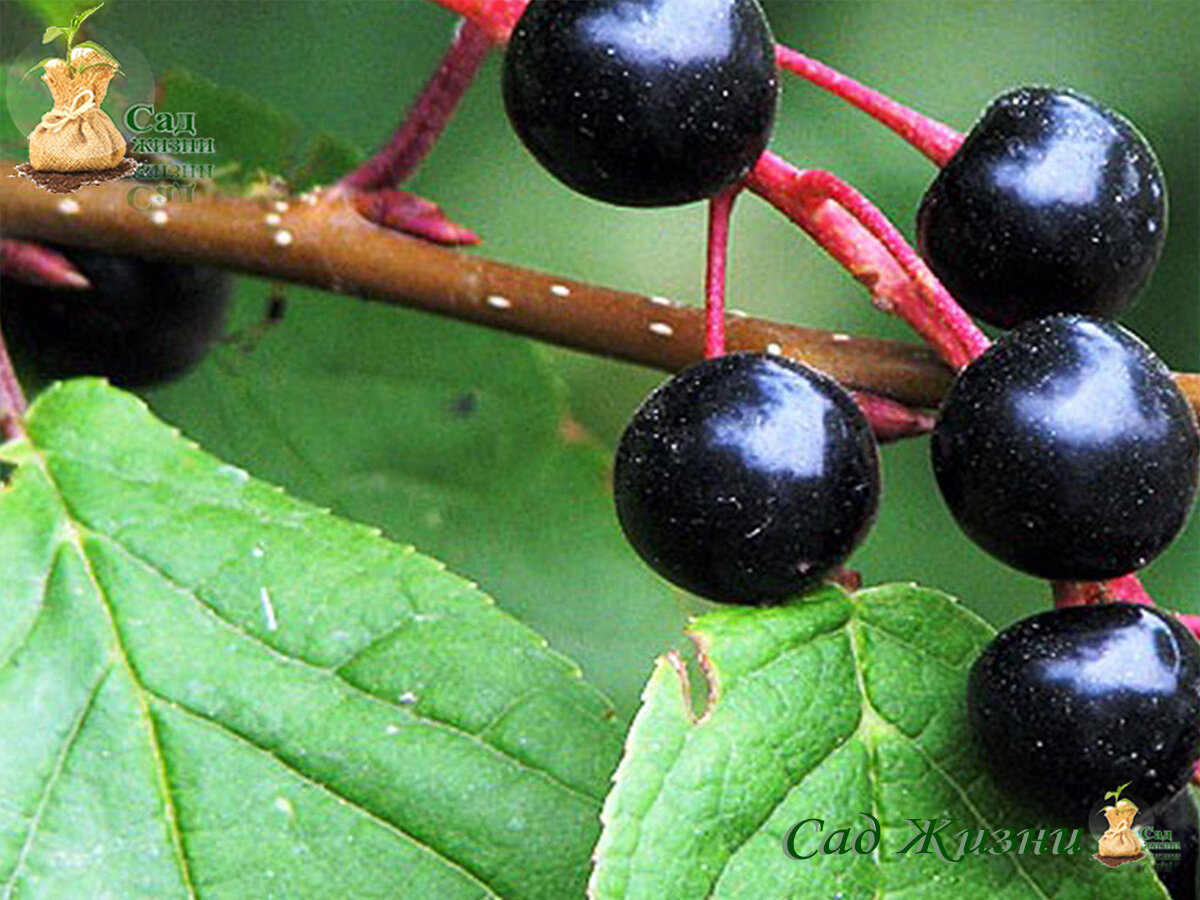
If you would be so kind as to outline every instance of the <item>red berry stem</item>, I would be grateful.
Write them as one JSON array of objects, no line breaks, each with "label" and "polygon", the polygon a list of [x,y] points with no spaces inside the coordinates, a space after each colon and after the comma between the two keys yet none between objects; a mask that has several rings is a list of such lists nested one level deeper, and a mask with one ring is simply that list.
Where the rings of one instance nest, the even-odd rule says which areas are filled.
[{"label": "red berry stem", "polygon": [[339,186],[351,191],[373,191],[391,188],[409,178],[434,145],[494,43],[492,38],[483,27],[469,19],[459,24],[451,44],[439,65],[420,93],[389,143],[375,156],[341,179]]},{"label": "red berry stem", "polygon": [[735,185],[710,200],[707,239],[707,258],[705,292],[705,359],[711,359],[725,354],[725,293],[730,221],[733,207],[742,185]]},{"label": "red berry stem", "polygon": [[1,331],[0,332],[0,439],[7,441],[25,437],[23,418],[27,409],[27,402],[18,380]]},{"label": "red berry stem", "polygon": [[1134,603],[1154,606],[1154,601],[1146,591],[1136,575],[1132,574],[1103,582],[1085,582],[1061,581],[1052,583],[1053,594],[1056,608],[1114,602]]},{"label": "red berry stem", "polygon": [[498,44],[506,43],[512,31],[525,8],[527,0],[433,0],[438,4],[481,26],[492,41]]},{"label": "red berry stem", "polygon": [[987,348],[990,342],[937,279],[890,221],[858,191],[831,173],[818,170],[800,170],[770,151],[764,153],[746,180],[749,188],[762,196],[804,230],[872,292],[881,308],[903,317],[955,370],[964,366]]},{"label": "red berry stem", "polygon": [[843,74],[825,64],[783,45],[776,45],[776,58],[779,68],[797,75],[853,105],[890,129],[941,168],[945,165],[957,151],[964,139],[963,135],[945,124],[926,116]]},{"label": "red berry stem", "polygon": [[88,290],[91,286],[89,280],[64,256],[40,244],[6,239],[0,241],[0,275],[33,286],[55,289],[74,290]]},{"label": "red berry stem", "polygon": [[1177,613],[1176,618],[1195,636],[1200,640],[1200,615],[1192,614],[1187,614]]}]

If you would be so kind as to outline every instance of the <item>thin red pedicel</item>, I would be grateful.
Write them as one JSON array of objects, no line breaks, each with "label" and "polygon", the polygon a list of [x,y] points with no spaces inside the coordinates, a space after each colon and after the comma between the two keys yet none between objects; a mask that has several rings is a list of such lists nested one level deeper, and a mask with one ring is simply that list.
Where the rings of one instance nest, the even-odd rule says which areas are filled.
[{"label": "thin red pedicel", "polygon": [[707,239],[707,259],[705,293],[705,358],[710,359],[725,354],[725,293],[729,232],[732,209],[741,186],[735,185],[710,200]]},{"label": "thin red pedicel", "polygon": [[[902,317],[952,366],[961,369],[989,346],[989,340],[967,316],[894,226],[863,195],[831,173],[818,170],[800,170],[771,152],[764,153],[748,177],[748,187],[768,200],[839,260],[851,273],[878,292],[880,250],[901,269],[915,290],[910,292],[891,292],[881,296],[893,312]],[[823,216],[821,208],[832,202],[850,217]],[[862,229],[858,235],[852,232],[854,222]]]},{"label": "thin red pedicel", "polygon": [[948,126],[899,103],[881,93],[841,73],[829,66],[783,45],[776,45],[776,60],[780,68],[797,75],[855,106],[890,129],[940,167],[945,165],[961,146],[964,136]]}]

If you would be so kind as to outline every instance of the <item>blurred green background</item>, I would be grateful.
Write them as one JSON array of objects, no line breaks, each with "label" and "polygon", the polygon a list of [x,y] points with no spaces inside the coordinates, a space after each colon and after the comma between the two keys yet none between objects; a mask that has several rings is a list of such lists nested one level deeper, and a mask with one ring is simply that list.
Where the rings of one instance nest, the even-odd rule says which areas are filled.
[{"label": "blurred green background", "polygon": [[[1176,369],[1200,370],[1200,5],[1193,0],[1086,2],[813,2],[766,2],[777,38],[965,131],[992,96],[1013,85],[1035,83],[1070,85],[1130,116],[1156,147],[1166,173],[1171,206],[1169,239],[1158,273],[1127,322]],[[158,410],[218,453],[239,458],[255,472],[417,543],[496,594],[499,601],[572,655],[628,715],[655,653],[677,642],[682,617],[703,607],[653,582],[620,545],[615,523],[599,502],[574,510],[566,480],[550,501],[508,509],[532,538],[518,577],[494,535],[509,519],[464,521],[452,542],[413,517],[412,527],[365,497],[344,505],[333,488],[315,489],[281,466],[268,448],[221,441],[220,428],[254,430],[256,421],[219,422],[204,411],[210,378],[203,370],[180,386],[151,396]],[[331,133],[367,152],[387,138],[400,112],[434,68],[453,28],[453,16],[422,0],[355,2],[141,2],[117,0],[95,17],[97,26],[133,42],[156,74],[180,67],[254,95],[297,118],[307,131]],[[620,210],[576,196],[543,173],[515,139],[504,118],[494,57],[411,186],[485,237],[479,253],[571,277],[695,302],[702,285],[705,209],[700,205],[668,210]],[[961,537],[939,499],[928,465],[925,439],[885,449],[885,498],[878,524],[852,563],[869,583],[908,579],[944,588],[998,626],[1048,605],[1047,587],[996,564]],[[800,324],[902,338],[906,328],[873,310],[864,291],[800,234],[755,198],[739,203],[732,243],[730,295],[733,307]],[[934,169],[919,155],[870,119],[798,80],[787,76],[772,148],[801,166],[830,168],[869,194],[911,238],[915,211]],[[526,366],[524,341],[487,335],[488,357],[461,361],[438,356],[472,327],[425,324],[425,317],[290,290],[295,309],[278,329],[326,342],[327,367],[358,350],[321,322],[320,309],[355,318],[358,341],[392,322],[406,357],[391,372],[462,369],[486,391],[490,366]],[[533,357],[564,380],[570,409],[607,454],[632,410],[661,374],[565,351],[536,349]],[[1200,612],[1200,516],[1193,515],[1188,532],[1144,574],[1152,593],[1169,608]],[[543,417],[561,398],[515,388],[505,391],[505,422]],[[24,8],[4,2],[5,52],[22,50],[39,31]],[[266,286],[244,278],[239,323],[259,316]],[[551,581],[529,571],[529,558],[539,555]],[[413,340],[412,330],[433,328],[440,339]],[[565,534],[582,545],[559,545],[541,535]],[[356,415],[353,396],[343,406],[328,415]],[[537,482],[538,474],[514,469],[507,477]],[[422,422],[409,416],[402,427],[422,430]]]}]

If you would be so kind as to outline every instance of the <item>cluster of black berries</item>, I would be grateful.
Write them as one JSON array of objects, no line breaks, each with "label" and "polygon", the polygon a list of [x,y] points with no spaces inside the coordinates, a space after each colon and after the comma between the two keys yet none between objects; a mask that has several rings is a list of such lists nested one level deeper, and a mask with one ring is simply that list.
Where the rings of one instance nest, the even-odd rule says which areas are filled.
[{"label": "cluster of black berries", "polygon": [[[1166,195],[1162,174],[1150,146],[1125,118],[1068,89],[1020,88],[995,100],[927,191],[917,216],[920,254],[969,312],[1009,331],[959,375],[941,410],[931,446],[934,469],[945,500],[967,535],[992,555],[1024,572],[1055,580],[1098,581],[1133,573],[1157,556],[1180,532],[1196,495],[1200,446],[1195,416],[1164,365],[1142,342],[1110,319],[1130,306],[1154,269],[1166,234]],[[880,483],[875,442],[864,416],[840,386],[805,365],[765,354],[739,353],[707,360],[666,381],[637,410],[617,449],[614,488],[619,519],[632,545],[652,567],[675,584],[716,601],[757,604],[793,597],[837,569],[863,538],[876,513]],[[744,176],[768,143],[778,87],[770,30],[755,0],[532,0],[513,35],[505,63],[504,93],[510,120],[526,145],[554,176],[590,197],[626,205],[665,205],[712,197]],[[1165,802],[1183,786],[1200,749],[1200,659],[1195,640],[1175,619],[1148,608],[1117,604],[1054,611],[1023,622],[1000,635],[974,668],[970,703],[976,728],[993,753],[994,769],[1060,814],[1074,813],[1124,782],[1149,803]]]}]

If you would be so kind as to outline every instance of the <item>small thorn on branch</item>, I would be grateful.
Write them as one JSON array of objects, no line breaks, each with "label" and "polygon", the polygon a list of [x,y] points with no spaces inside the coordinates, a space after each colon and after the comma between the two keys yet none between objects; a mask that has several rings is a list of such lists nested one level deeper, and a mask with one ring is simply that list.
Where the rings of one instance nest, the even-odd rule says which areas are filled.
[{"label": "small thorn on branch", "polygon": [[385,228],[406,233],[446,246],[464,246],[478,244],[481,238],[472,231],[450,220],[442,211],[438,205],[415,194],[399,190],[386,189],[367,192],[357,192],[350,195],[353,205],[366,220]]},{"label": "small thorn on branch", "polygon": [[870,424],[878,442],[882,444],[931,433],[936,425],[935,417],[927,413],[909,407],[879,395],[855,390],[851,394]]},{"label": "small thorn on branch", "polygon": [[32,286],[53,289],[83,291],[91,288],[91,282],[63,255],[49,248],[37,243],[6,239],[0,241],[0,275]]}]

